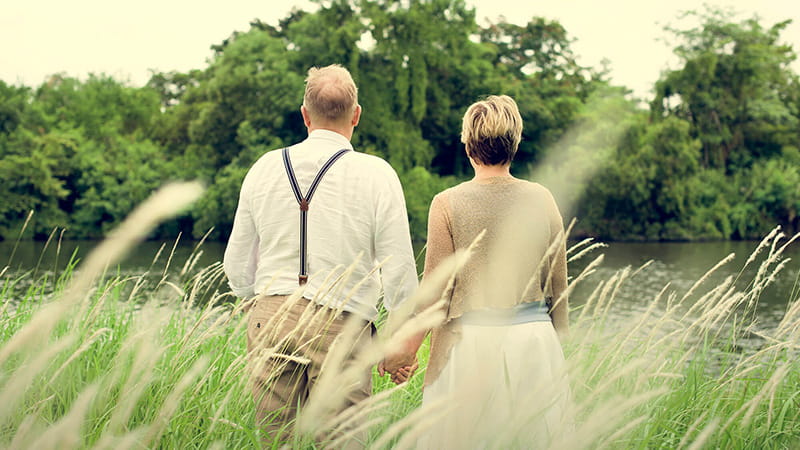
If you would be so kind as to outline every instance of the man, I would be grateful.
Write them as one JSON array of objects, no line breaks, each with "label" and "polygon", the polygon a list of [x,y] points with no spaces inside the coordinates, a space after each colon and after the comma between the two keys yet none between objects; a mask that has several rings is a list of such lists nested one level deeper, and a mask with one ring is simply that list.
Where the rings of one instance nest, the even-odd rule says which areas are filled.
[{"label": "man", "polygon": [[[394,170],[381,158],[353,151],[350,140],[361,115],[356,86],[347,70],[337,65],[309,69],[301,113],[308,132],[307,139],[291,147],[266,153],[250,169],[243,182],[231,236],[224,257],[224,268],[234,295],[246,299],[255,298],[248,320],[248,356],[256,368],[254,391],[258,421],[271,438],[276,438],[296,416],[296,407],[304,404],[318,379],[323,362],[343,330],[345,318],[359,320],[361,328],[349,354],[355,353],[371,339],[381,291],[385,308],[391,312],[408,298],[418,285],[402,188]],[[344,409],[371,395],[371,371],[365,371],[362,379],[350,389]],[[300,288],[303,297],[292,303],[297,296],[288,297]]]}]

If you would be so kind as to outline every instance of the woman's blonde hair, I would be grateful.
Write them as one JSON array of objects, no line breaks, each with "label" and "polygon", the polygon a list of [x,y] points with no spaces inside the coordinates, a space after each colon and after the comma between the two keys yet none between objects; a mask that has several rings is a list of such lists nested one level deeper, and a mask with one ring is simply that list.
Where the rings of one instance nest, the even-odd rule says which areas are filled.
[{"label": "woman's blonde hair", "polygon": [[357,88],[349,72],[337,63],[322,68],[312,67],[308,72],[303,104],[313,118],[323,121],[336,123],[350,120],[358,104],[358,97]]},{"label": "woman's blonde hair", "polygon": [[521,141],[522,129],[522,119],[516,103],[511,97],[505,95],[497,96],[493,95],[471,105],[464,114],[461,137],[461,142],[465,144],[468,155],[477,162],[483,165],[497,165],[511,163]]}]

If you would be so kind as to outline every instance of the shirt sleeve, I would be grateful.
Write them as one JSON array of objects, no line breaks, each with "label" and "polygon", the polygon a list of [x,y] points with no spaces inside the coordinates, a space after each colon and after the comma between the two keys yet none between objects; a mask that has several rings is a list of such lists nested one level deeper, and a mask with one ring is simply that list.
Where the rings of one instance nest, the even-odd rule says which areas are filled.
[{"label": "shirt sleeve", "polygon": [[374,243],[376,261],[384,263],[381,267],[381,278],[384,294],[383,302],[386,309],[391,311],[397,308],[411,296],[418,286],[418,279],[415,260],[412,247],[407,212],[401,184],[396,173],[387,163],[387,172],[381,188],[375,188],[378,192],[376,208]]},{"label": "shirt sleeve", "polygon": [[239,298],[251,298],[256,294],[254,288],[258,258],[259,242],[258,233],[247,198],[246,184],[244,182],[234,219],[232,231],[224,254],[223,265],[232,292]]}]

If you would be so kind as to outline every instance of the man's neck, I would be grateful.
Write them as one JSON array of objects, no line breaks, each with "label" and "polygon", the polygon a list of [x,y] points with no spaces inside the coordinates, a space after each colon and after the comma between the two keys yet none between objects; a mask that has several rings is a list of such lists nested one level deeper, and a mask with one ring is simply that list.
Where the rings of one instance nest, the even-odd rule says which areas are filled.
[{"label": "man's neck", "polygon": [[351,140],[353,135],[354,127],[347,127],[325,126],[319,126],[317,127],[308,127],[308,131],[309,135],[314,131],[319,130],[324,130],[334,132],[343,136],[349,141]]}]

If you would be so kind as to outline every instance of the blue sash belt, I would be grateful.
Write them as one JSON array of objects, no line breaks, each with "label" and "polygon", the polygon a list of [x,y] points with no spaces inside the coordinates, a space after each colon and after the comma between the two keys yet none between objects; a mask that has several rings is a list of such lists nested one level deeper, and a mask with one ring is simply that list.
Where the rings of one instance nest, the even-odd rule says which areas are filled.
[{"label": "blue sash belt", "polygon": [[468,311],[459,318],[462,324],[468,325],[487,326],[507,326],[533,322],[550,322],[551,320],[546,302],[542,301],[534,301],[518,304],[511,308],[499,309],[488,309]]}]

